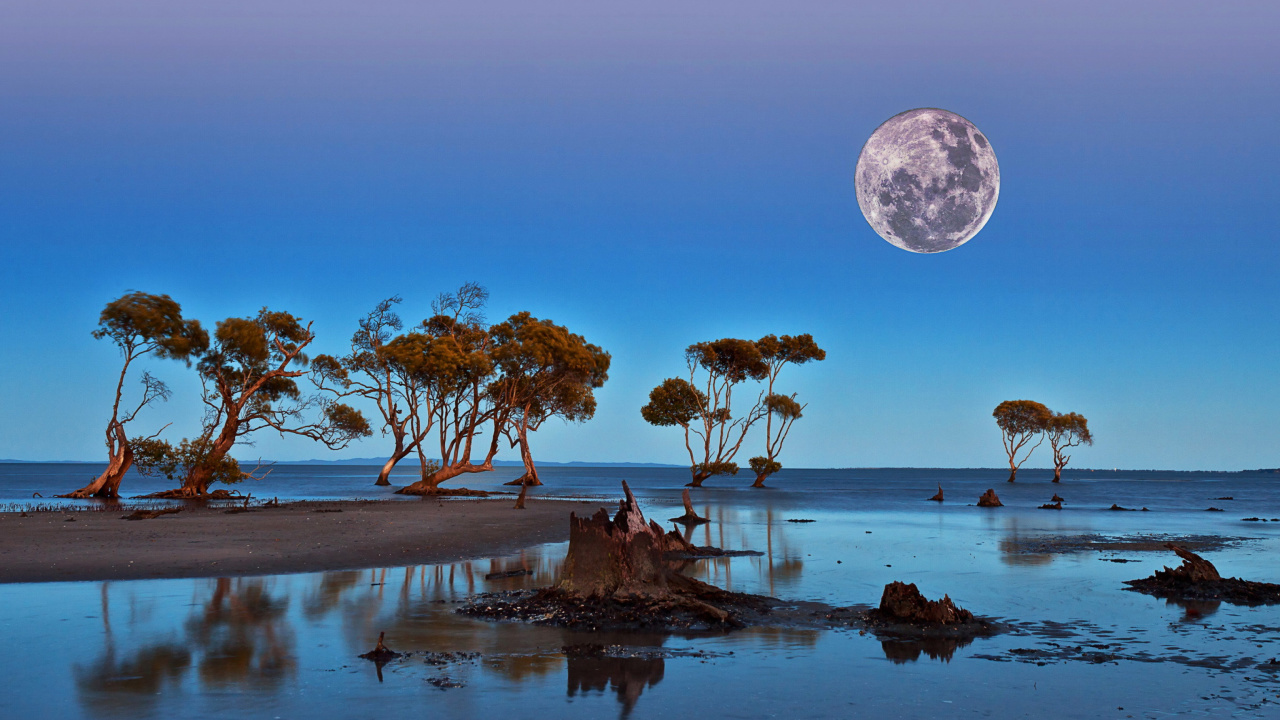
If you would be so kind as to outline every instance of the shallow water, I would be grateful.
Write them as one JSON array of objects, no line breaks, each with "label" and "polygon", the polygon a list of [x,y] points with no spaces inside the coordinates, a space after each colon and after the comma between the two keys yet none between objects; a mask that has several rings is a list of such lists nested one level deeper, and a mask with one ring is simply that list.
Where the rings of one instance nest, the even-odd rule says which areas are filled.
[{"label": "shallow water", "polygon": [[[1225,575],[1280,581],[1280,523],[1245,523],[1243,516],[1280,517],[1275,476],[1241,474],[1069,479],[1058,487],[1031,473],[1010,487],[996,471],[884,471],[793,471],[769,491],[747,491],[739,478],[696,493],[695,506],[714,521],[692,532],[695,543],[763,551],[765,555],[701,561],[692,573],[725,588],[839,605],[876,603],[884,583],[901,579],[1010,626],[1008,633],[948,649],[879,639],[856,631],[769,627],[701,637],[614,633],[606,636],[469,619],[454,614],[455,603],[476,592],[546,585],[553,580],[564,545],[533,547],[516,556],[447,565],[264,577],[0,586],[1,675],[8,681],[0,703],[1,717],[317,717],[412,713],[467,717],[667,717],[690,714],[717,717],[1052,717],[1280,716],[1280,639],[1280,607],[1183,606],[1123,590],[1122,580],[1146,576],[1177,558],[1165,552],[1026,554],[1018,551],[1026,541],[1051,536],[1220,535],[1241,539],[1206,554]],[[627,477],[650,518],[677,516],[679,472],[659,470],[548,469],[541,493],[617,496],[617,480]],[[393,649],[417,653],[381,669],[355,656],[370,649],[381,630]],[[561,646],[589,642],[621,646],[612,658],[566,658]],[[995,487],[1008,507],[984,510],[969,505],[985,487]],[[1034,509],[1056,491],[1069,500],[1063,512]],[[534,575],[485,581],[485,574],[521,567]],[[426,652],[480,653],[474,658],[428,659]],[[1151,509],[1147,513],[1106,511],[1112,502]],[[927,503],[940,479],[950,502]]]}]

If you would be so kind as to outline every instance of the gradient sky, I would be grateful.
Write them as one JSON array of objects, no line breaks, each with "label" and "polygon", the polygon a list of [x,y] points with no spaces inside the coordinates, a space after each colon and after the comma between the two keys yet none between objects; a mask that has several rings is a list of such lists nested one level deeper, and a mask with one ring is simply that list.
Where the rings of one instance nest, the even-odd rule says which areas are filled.
[{"label": "gradient sky", "polygon": [[[682,348],[698,340],[809,332],[830,352],[825,363],[787,370],[783,387],[811,403],[781,458],[787,466],[999,466],[1004,459],[990,410],[1003,399],[1029,398],[1088,416],[1098,441],[1072,463],[1096,468],[1235,469],[1280,466],[1277,320],[1280,316],[1280,133],[1280,6],[1273,2],[733,2],[201,0],[6,0],[0,15],[0,458],[98,459],[118,361],[114,347],[89,337],[103,304],[131,289],[170,294],[205,324],[267,305],[315,320],[317,352],[341,352],[358,318],[383,296],[402,294],[405,320],[421,320],[435,294],[474,279],[491,289],[491,320],[524,309],[564,324],[612,352],[614,365],[595,420],[583,426],[549,426],[535,436],[535,456],[550,460],[686,462],[677,430],[647,427],[637,411],[654,384],[683,370]],[[923,105],[964,114],[991,140],[1001,165],[1001,198],[987,227],[964,247],[938,255],[912,255],[881,240],[860,216],[852,174],[862,142],[888,116]],[[198,427],[198,383],[180,363],[147,364],[174,387],[176,398],[140,419],[138,431],[174,420],[173,440]],[[383,455],[387,442],[375,437],[336,455],[305,441],[264,436],[235,454],[286,459]]]}]

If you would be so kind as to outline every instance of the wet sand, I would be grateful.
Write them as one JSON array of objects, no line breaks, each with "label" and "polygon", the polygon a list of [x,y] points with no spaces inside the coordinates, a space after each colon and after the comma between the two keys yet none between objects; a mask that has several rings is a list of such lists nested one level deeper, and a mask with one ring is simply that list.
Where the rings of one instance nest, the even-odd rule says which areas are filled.
[{"label": "wet sand", "polygon": [[234,576],[310,572],[435,563],[507,553],[542,543],[568,540],[568,513],[600,506],[600,501],[529,500],[526,510],[513,510],[510,498],[495,500],[305,502],[235,513],[222,508],[188,508],[179,513],[138,521],[121,520],[127,511],[60,512],[0,513],[0,583]]}]

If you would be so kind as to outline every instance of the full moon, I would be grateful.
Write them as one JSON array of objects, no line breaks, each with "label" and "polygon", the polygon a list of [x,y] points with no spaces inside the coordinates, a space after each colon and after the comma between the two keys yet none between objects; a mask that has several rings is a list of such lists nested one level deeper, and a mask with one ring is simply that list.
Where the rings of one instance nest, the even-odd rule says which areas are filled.
[{"label": "full moon", "polygon": [[868,223],[883,238],[899,248],[918,253],[935,253],[950,250],[967,242],[981,230],[991,216],[999,194],[999,166],[988,139],[970,122],[957,114],[942,109],[924,108],[899,113],[878,127],[864,145],[856,166],[855,181],[858,203]]}]

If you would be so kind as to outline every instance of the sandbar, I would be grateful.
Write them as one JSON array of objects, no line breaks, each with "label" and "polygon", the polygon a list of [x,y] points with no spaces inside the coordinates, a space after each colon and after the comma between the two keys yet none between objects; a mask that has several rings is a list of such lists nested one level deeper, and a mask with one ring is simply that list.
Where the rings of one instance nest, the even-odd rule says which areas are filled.
[{"label": "sandbar", "polygon": [[529,500],[525,510],[514,510],[510,498],[498,500],[356,501],[300,502],[230,514],[225,507],[188,507],[181,512],[139,521],[121,520],[128,510],[63,512],[0,513],[0,583],[18,583],[260,575],[415,565],[505,555],[537,544],[568,540],[570,511],[589,512],[603,504],[599,501]]}]

